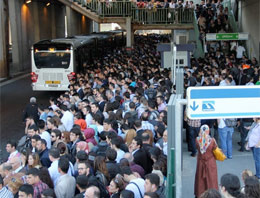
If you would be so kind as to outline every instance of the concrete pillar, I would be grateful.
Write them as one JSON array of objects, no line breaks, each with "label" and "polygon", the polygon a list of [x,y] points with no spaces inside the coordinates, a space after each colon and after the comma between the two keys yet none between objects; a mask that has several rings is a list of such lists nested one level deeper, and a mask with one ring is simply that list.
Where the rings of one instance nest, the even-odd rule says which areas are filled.
[{"label": "concrete pillar", "polygon": [[36,42],[40,40],[40,26],[38,10],[39,9],[38,7],[38,3],[34,2],[33,1],[32,10],[32,17],[34,26],[33,31],[34,29],[34,41]]},{"label": "concrete pillar", "polygon": [[238,3],[238,31],[240,32],[242,29],[242,1],[240,0]]},{"label": "concrete pillar", "polygon": [[126,47],[128,48],[132,48],[132,30],[131,23],[131,19],[132,18],[128,17],[126,19],[126,32],[127,38]]},{"label": "concrete pillar", "polygon": [[132,47],[134,44],[134,32],[136,31],[132,30],[131,33],[131,41]]},{"label": "concrete pillar", "polygon": [[60,6],[54,5],[55,7],[55,14],[54,18],[55,16],[56,28],[56,38],[60,38],[65,37],[65,25],[66,21],[65,20],[66,10],[66,6]]},{"label": "concrete pillar", "polygon": [[51,17],[51,29],[52,33],[51,38],[56,38],[56,24],[55,11],[55,7],[52,3],[51,5],[51,11],[50,9],[51,13],[50,15]]},{"label": "concrete pillar", "polygon": [[78,16],[79,14],[77,13],[69,7],[67,5],[66,8],[66,12],[67,20],[67,24],[68,36],[72,36],[78,34],[79,34],[80,30],[79,32],[80,26],[80,20]]},{"label": "concrete pillar", "polygon": [[176,43],[176,40],[173,28],[171,31],[171,41],[174,43]]},{"label": "concrete pillar", "polygon": [[34,27],[34,21],[32,18],[33,2],[29,4],[23,4],[23,1],[20,1],[21,4],[19,5],[21,10],[20,16],[21,30],[20,29],[21,34],[20,41],[21,45],[19,50],[20,50],[21,59],[19,67],[19,71],[23,71],[31,68],[30,55],[30,48],[34,41],[34,35],[33,31],[31,31]]},{"label": "concrete pillar", "polygon": [[[11,30],[12,44],[12,63],[10,66],[10,75],[16,73],[21,70],[20,68],[23,62],[23,59],[21,51],[22,51],[22,45],[21,41],[22,37],[21,25],[21,8],[20,1],[14,0],[9,0],[9,14]],[[22,8],[22,9],[26,9],[27,8]],[[22,5],[25,6],[27,5]]]},{"label": "concrete pillar", "polygon": [[7,12],[4,10],[7,9],[6,6],[5,2],[3,0],[1,1],[0,2],[0,27],[2,27],[0,30],[0,78],[9,76],[8,75],[7,52],[8,40],[5,38],[8,37],[8,32],[6,32],[6,23],[8,20]]},{"label": "concrete pillar", "polygon": [[91,22],[93,23],[93,31],[91,32],[100,32],[100,24],[95,22],[96,21]]}]

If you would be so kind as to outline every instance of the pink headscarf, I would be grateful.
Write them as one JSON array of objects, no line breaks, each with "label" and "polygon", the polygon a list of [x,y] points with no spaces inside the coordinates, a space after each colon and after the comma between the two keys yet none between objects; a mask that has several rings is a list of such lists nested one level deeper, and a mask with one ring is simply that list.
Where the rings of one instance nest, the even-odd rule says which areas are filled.
[{"label": "pink headscarf", "polygon": [[88,143],[84,141],[81,141],[77,143],[77,148],[81,149],[79,150],[82,151],[86,151],[84,152],[89,153],[89,148]]},{"label": "pink headscarf", "polygon": [[95,139],[94,138],[95,134],[95,130],[91,128],[88,128],[84,130],[84,133],[86,140],[87,143],[91,142],[93,145],[97,145],[97,143]]}]

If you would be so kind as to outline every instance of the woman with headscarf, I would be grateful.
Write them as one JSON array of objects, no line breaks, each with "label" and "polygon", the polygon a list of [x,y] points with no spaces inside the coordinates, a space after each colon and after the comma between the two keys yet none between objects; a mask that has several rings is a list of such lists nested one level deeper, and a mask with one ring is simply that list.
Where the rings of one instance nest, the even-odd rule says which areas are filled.
[{"label": "woman with headscarf", "polygon": [[95,136],[95,130],[92,128],[88,128],[84,130],[85,141],[88,143],[92,143],[94,146],[98,144],[97,143],[94,136]]},{"label": "woman with headscarf", "polygon": [[218,190],[218,182],[217,169],[216,160],[214,156],[213,151],[217,146],[215,139],[210,137],[209,133],[209,129],[208,125],[202,125],[200,129],[199,135],[196,140],[196,146],[198,150],[197,163],[196,173],[195,180],[194,193],[196,197],[199,197],[202,193],[208,189],[212,188]]},{"label": "woman with headscarf", "polygon": [[91,150],[93,148],[93,144],[92,143],[88,143],[84,141],[79,141],[81,142],[78,142],[76,146],[77,152],[80,151],[84,151],[88,154]]}]

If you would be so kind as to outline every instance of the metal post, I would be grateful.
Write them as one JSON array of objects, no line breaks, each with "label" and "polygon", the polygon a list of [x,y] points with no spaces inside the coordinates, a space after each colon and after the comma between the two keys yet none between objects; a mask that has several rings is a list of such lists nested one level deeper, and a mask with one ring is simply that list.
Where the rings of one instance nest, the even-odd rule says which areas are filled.
[{"label": "metal post", "polygon": [[182,123],[183,119],[182,114],[183,116],[182,106],[188,103],[186,99],[181,99],[181,95],[179,93],[177,96],[175,114],[175,147],[176,151],[175,156],[175,163],[176,167],[175,168],[176,186],[176,198],[181,198],[182,196],[182,156],[181,152],[182,148]]},{"label": "metal post", "polygon": [[176,64],[177,56],[176,58],[177,54],[177,49],[175,45],[173,47],[173,72],[174,78],[173,85],[176,85]]},{"label": "metal post", "polygon": [[178,68],[176,72],[177,73],[176,78],[176,94],[180,94],[183,95],[184,93],[184,72],[183,68]]},{"label": "metal post", "polygon": [[171,79],[174,85],[174,78],[175,80],[173,69],[174,71],[174,59],[173,46],[174,45],[173,42],[172,40],[171,45],[171,53],[172,57],[171,66]]},{"label": "metal post", "polygon": [[175,198],[176,193],[175,174],[175,148],[174,150],[175,144],[175,140],[174,142],[175,136],[174,128],[175,124],[175,113],[174,115],[175,109],[176,99],[176,95],[171,95],[171,97],[168,103],[168,128],[168,134],[167,151],[168,155],[167,160],[167,186],[166,197],[173,197]]}]

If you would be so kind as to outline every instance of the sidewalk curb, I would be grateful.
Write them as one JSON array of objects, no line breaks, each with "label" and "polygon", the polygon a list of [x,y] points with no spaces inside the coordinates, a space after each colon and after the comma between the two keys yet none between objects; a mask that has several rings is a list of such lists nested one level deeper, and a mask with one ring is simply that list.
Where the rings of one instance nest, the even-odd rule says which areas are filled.
[{"label": "sidewalk curb", "polygon": [[29,71],[24,71],[13,74],[9,77],[4,78],[0,78],[0,83],[2,83],[10,80],[14,80],[14,79],[24,75],[27,74],[29,74],[30,71],[28,70]]}]

